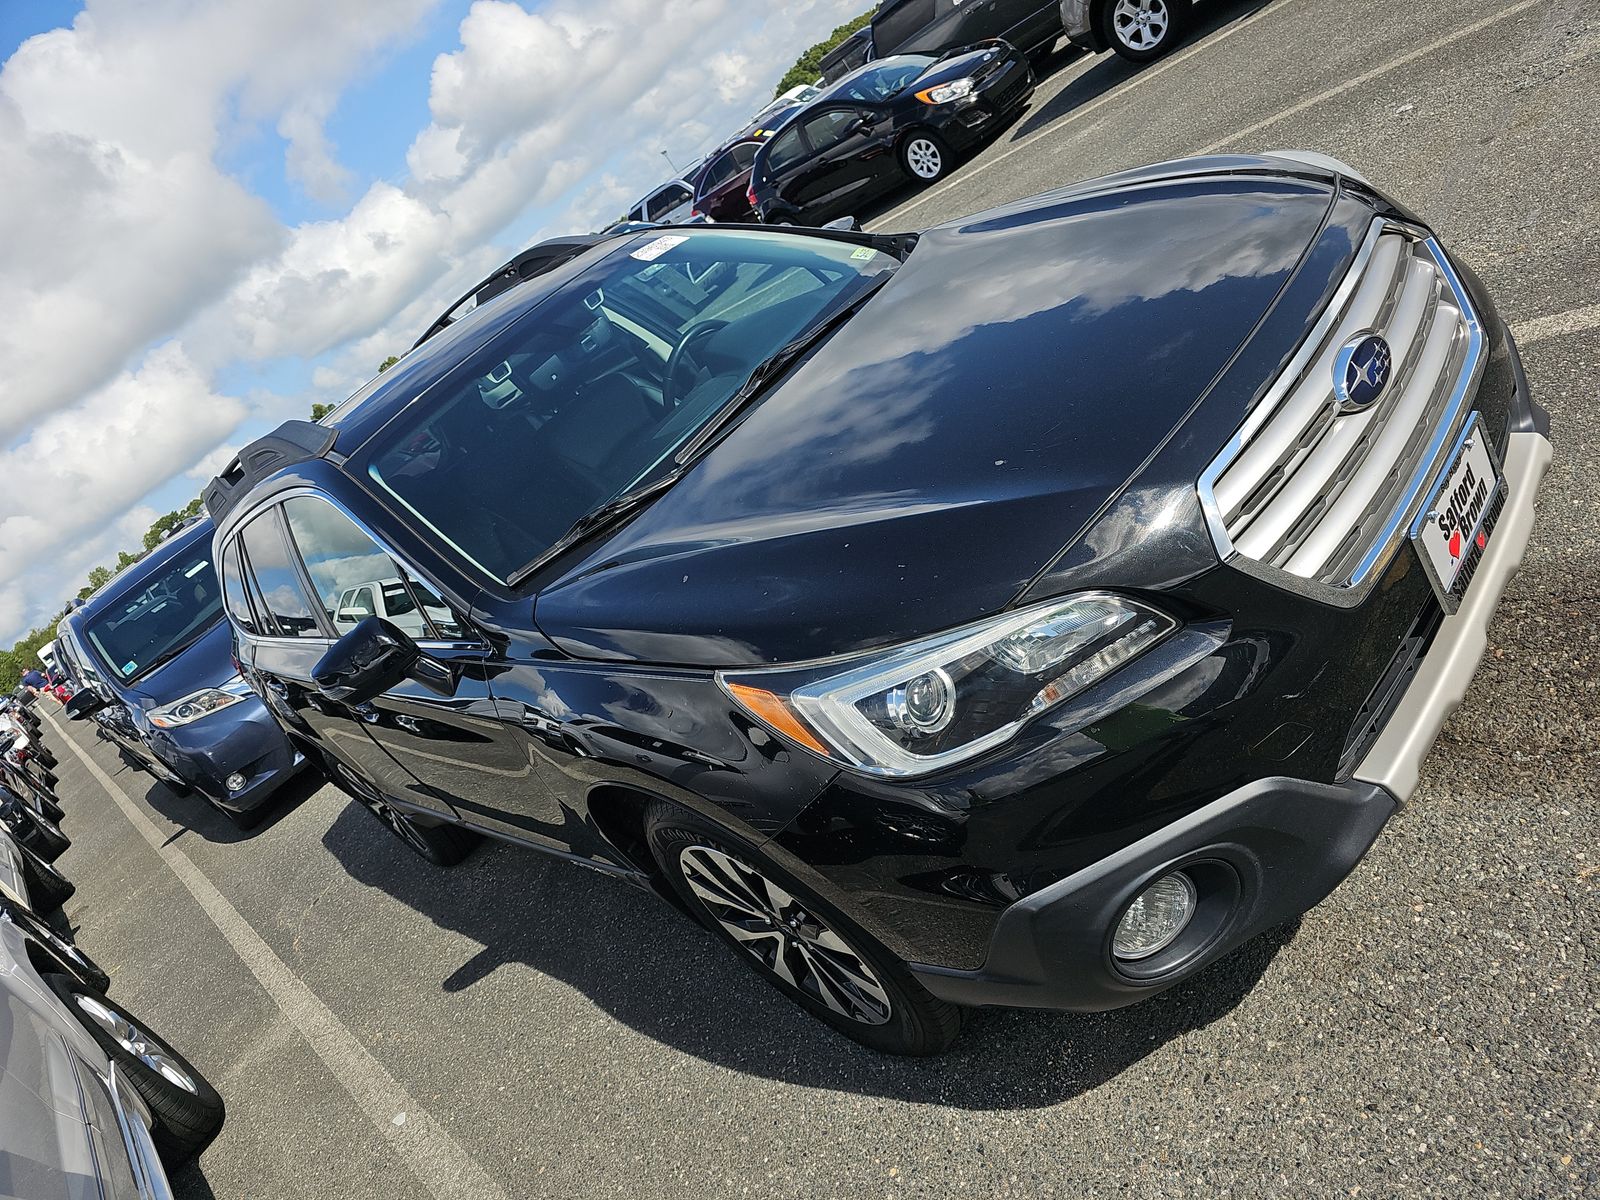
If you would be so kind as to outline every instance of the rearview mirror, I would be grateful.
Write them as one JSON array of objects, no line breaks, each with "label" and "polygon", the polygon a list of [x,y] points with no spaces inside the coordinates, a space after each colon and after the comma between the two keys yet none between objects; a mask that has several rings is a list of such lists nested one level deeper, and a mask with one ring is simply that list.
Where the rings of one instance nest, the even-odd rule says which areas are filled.
[{"label": "rearview mirror", "polygon": [[421,657],[421,651],[408,635],[386,620],[373,616],[363,619],[333,645],[312,669],[312,679],[323,695],[340,703],[363,704],[400,683]]},{"label": "rearview mirror", "polygon": [[108,706],[108,701],[92,688],[83,688],[71,696],[64,705],[64,711],[69,720],[82,720],[99,712]]}]

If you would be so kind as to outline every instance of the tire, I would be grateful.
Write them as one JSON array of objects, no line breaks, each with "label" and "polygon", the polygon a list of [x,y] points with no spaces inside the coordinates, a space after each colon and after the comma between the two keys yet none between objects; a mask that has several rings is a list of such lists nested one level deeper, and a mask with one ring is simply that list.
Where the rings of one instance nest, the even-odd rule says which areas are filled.
[{"label": "tire", "polygon": [[192,785],[185,780],[159,759],[153,758],[147,762],[141,762],[137,764],[141,769],[146,771],[154,778],[165,786],[178,798],[186,798],[194,794],[195,790]]},{"label": "tire", "polygon": [[426,826],[380,797],[341,763],[330,759],[332,769],[329,777],[370,813],[393,835],[420,857],[437,866],[448,867],[456,865],[465,859],[479,843],[480,837],[472,832],[450,825]]},{"label": "tire", "polygon": [[33,846],[34,853],[47,862],[52,863],[58,859],[70,845],[70,838],[52,821],[28,809],[22,818],[33,826],[36,836]]},{"label": "tire", "polygon": [[44,978],[59,999],[119,1067],[148,1106],[152,1117],[152,1137],[165,1166],[173,1169],[191,1160],[213,1141],[226,1119],[223,1098],[183,1057],[156,1034],[104,996],[69,976],[52,974]]},{"label": "tire", "polygon": [[[740,960],[811,1014],[849,1038],[881,1053],[910,1056],[932,1056],[948,1049],[960,1031],[962,1011],[934,997],[913,978],[906,966],[855,922],[764,855],[702,817],[657,801],[645,814],[646,838],[659,869],[683,905],[732,949]],[[718,895],[733,903],[717,903]]]},{"label": "tire", "polygon": [[39,856],[27,852],[26,848],[22,848],[24,875],[29,895],[30,905],[36,913],[44,914],[53,912],[62,907],[75,893],[75,885],[52,865]]},{"label": "tire", "polygon": [[52,770],[58,766],[59,762],[55,755],[35,742],[35,749],[33,755],[34,760],[47,769]]},{"label": "tire", "polygon": [[26,802],[46,816],[50,820],[59,824],[65,817],[64,809],[52,791],[42,787],[28,787]]},{"label": "tire", "polygon": [[1119,56],[1136,63],[1147,63],[1168,53],[1182,36],[1189,13],[1188,0],[1101,0],[1099,18],[1106,42]]},{"label": "tire", "polygon": [[902,141],[899,148],[899,158],[902,169],[911,180],[922,186],[930,186],[946,176],[953,165],[952,153],[939,136],[927,130],[912,130]]}]

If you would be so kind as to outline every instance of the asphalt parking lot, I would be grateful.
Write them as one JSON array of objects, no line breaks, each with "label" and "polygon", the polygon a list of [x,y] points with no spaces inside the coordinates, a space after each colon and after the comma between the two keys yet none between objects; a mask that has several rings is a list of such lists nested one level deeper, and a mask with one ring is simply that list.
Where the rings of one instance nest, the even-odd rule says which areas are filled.
[{"label": "asphalt parking lot", "polygon": [[1593,0],[1441,0],[1422,6],[1372,0],[1209,0],[1199,34],[1174,56],[1140,72],[1111,57],[1057,56],[1023,119],[951,179],[868,216],[874,228],[921,227],[1077,179],[1199,151],[1308,147],[1349,160],[1424,215],[1488,283],[1520,338],[1535,396],[1553,413],[1556,454],[1529,554],[1491,629],[1491,650],[1468,699],[1436,747],[1417,798],[1328,902],[1145,1006],[1104,1015],[980,1012],[952,1053],[933,1061],[886,1060],[837,1037],[768,990],[707,936],[649,897],[582,870],[493,844],[450,872],[425,865],[338,791],[306,782],[251,836],[121,764],[112,748],[50,711],[71,847],[59,864],[79,885],[66,915],[123,1000],[187,1053],[228,1098],[229,1122],[215,1145],[177,1181],[181,1197],[898,1197],[1140,1195],[1542,1197],[1600,1195],[1600,963],[1600,512],[1590,475],[1600,450],[1600,17]]}]

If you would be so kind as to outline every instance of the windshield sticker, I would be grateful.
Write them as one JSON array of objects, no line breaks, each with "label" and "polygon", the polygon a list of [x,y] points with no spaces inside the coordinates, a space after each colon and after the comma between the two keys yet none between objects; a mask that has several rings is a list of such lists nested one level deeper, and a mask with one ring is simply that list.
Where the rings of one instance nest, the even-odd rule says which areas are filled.
[{"label": "windshield sticker", "polygon": [[852,252],[851,258],[855,260],[865,260],[873,257],[876,251],[869,247],[859,247]]},{"label": "windshield sticker", "polygon": [[130,660],[125,665],[122,672],[126,675],[131,675],[137,670],[137,662]]},{"label": "windshield sticker", "polygon": [[653,261],[672,248],[689,239],[682,235],[663,235],[632,252],[631,257],[637,260],[649,262]]}]

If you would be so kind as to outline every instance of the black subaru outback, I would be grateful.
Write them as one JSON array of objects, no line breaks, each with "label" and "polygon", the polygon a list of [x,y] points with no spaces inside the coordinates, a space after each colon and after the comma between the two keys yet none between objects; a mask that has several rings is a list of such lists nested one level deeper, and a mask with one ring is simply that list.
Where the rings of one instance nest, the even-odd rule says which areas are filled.
[{"label": "black subaru outback", "polygon": [[417,853],[450,864],[484,834],[575,859],[670,895],[792,999],[848,1035],[887,1052],[934,1053],[956,1036],[962,1005],[1103,1009],[1147,998],[1328,895],[1414,789],[1430,746],[1474,674],[1492,611],[1524,552],[1551,446],[1510,337],[1480,283],[1413,214],[1331,159],[1286,155],[1189,159],[1078,185],[912,235],[721,226],[629,232],[543,244],[515,260],[432,327],[418,347],[320,424],[293,423],[247,448],[207,492],[241,669],[292,737]]}]

